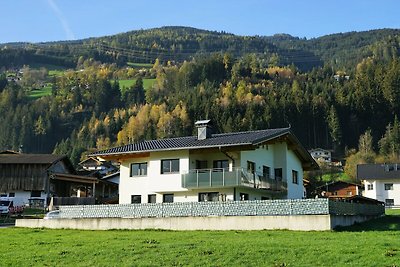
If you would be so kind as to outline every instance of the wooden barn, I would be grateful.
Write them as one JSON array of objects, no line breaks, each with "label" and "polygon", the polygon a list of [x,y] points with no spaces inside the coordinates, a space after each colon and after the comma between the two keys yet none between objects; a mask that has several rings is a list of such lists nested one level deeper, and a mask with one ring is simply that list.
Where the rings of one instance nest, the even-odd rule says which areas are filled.
[{"label": "wooden barn", "polygon": [[75,169],[69,159],[65,155],[42,154],[1,153],[0,154],[0,196],[14,201],[14,205],[18,205],[41,207],[45,207],[49,204],[51,197],[64,199],[74,197],[76,198],[83,197],[79,203],[80,205],[85,198],[85,204],[94,204],[95,200],[96,184],[100,181],[96,178],[76,175]]}]

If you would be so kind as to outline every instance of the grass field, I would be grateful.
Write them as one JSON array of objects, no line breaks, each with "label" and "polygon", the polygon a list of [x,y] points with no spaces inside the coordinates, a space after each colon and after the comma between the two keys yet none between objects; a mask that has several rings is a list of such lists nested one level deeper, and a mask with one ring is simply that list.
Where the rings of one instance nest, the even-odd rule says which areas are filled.
[{"label": "grass field", "polygon": [[[136,83],[136,79],[128,79],[124,80],[119,80],[119,85],[122,91],[125,89],[123,88],[127,88],[135,84]],[[143,86],[145,90],[146,90],[151,87],[152,87],[155,81],[155,79],[143,79]]]},{"label": "grass field", "polygon": [[88,231],[10,228],[0,229],[1,242],[0,257],[2,266],[161,266],[320,266],[399,266],[400,260],[400,216],[390,215],[367,223],[341,229],[337,231],[315,232],[283,231],[158,231],[154,230],[140,231]]},{"label": "grass field", "polygon": [[48,73],[49,76],[52,77],[61,77],[65,72],[65,70],[49,70]]},{"label": "grass field", "polygon": [[49,85],[46,86],[40,89],[30,91],[28,94],[28,97],[31,99],[37,99],[41,97],[51,95],[52,93],[52,87]]},{"label": "grass field", "polygon": [[134,68],[152,68],[153,66],[153,64],[151,63],[138,63],[128,62],[127,65]]}]

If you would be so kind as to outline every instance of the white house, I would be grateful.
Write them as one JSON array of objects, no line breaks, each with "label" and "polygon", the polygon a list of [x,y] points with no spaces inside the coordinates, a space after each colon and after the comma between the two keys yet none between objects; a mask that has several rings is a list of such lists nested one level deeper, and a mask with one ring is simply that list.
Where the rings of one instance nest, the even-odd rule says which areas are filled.
[{"label": "white house", "polygon": [[361,164],[357,166],[357,179],[364,182],[365,190],[365,197],[373,198],[380,201],[385,202],[385,206],[391,207],[392,206],[400,206],[400,164]]},{"label": "white house", "polygon": [[208,120],[197,122],[198,135],[165,139],[145,141],[100,151],[92,154],[105,160],[112,160],[120,162],[120,173],[119,200],[120,204],[127,203],[184,202],[211,201],[255,200],[286,198],[294,199],[303,197],[303,171],[318,168],[317,164],[299,142],[289,128],[271,129],[254,131],[218,134],[211,134]]},{"label": "white house", "polygon": [[316,148],[314,149],[309,150],[309,152],[313,158],[314,159],[317,161],[328,163],[332,162],[331,151],[324,149],[320,148]]},{"label": "white house", "polygon": [[102,175],[106,175],[117,171],[117,168],[107,161],[103,161],[99,160],[98,159],[93,157],[89,157],[78,164],[83,170],[90,171],[96,171],[100,174]]}]

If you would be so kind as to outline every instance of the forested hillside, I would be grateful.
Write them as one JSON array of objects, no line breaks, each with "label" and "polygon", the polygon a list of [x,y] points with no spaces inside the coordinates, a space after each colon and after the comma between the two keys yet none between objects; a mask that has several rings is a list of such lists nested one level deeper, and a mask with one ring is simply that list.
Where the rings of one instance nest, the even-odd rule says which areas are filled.
[{"label": "forested hillside", "polygon": [[208,118],[213,120],[216,130],[221,132],[240,131],[290,126],[302,143],[308,148],[322,147],[335,150],[338,155],[344,155],[346,149],[359,147],[359,138],[367,131],[371,149],[386,157],[397,160],[400,149],[400,127],[396,118],[400,112],[400,30],[379,30],[357,33],[336,34],[309,40],[283,35],[268,37],[251,37],[179,27],[167,27],[157,29],[136,31],[112,36],[78,41],[35,44],[0,44],[0,115],[0,149],[22,149],[26,152],[44,152],[67,153],[76,164],[85,152],[145,139],[160,138],[193,134],[195,120]]}]

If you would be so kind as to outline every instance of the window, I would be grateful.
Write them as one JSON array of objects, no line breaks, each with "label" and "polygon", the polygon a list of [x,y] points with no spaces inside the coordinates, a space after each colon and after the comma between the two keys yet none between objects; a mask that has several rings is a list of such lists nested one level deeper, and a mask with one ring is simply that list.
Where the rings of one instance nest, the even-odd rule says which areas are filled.
[{"label": "window", "polygon": [[254,174],[255,170],[255,163],[251,161],[247,161],[247,172],[250,173]]},{"label": "window", "polygon": [[346,192],[348,196],[352,196],[353,194],[353,192],[352,191],[348,191]]},{"label": "window", "polygon": [[269,179],[270,177],[270,167],[266,166],[263,166],[263,177]]},{"label": "window", "polygon": [[168,159],[166,160],[161,160],[161,174],[172,173],[178,173],[179,171],[179,159]]},{"label": "window", "polygon": [[208,167],[207,160],[196,160],[196,169],[207,169]]},{"label": "window", "polygon": [[393,190],[393,184],[391,183],[385,183],[384,185],[384,189],[387,191],[388,190]]},{"label": "window", "polygon": [[283,174],[282,176],[283,171],[282,173],[282,168],[276,168],[274,171],[276,181],[277,180],[282,180]]},{"label": "window", "polygon": [[9,195],[9,197],[15,197],[15,192],[10,192]]},{"label": "window", "polygon": [[31,191],[31,197],[41,197],[41,191],[33,190],[35,191]]},{"label": "window", "polygon": [[132,204],[137,203],[141,203],[141,195],[132,195],[131,198],[131,202]]},{"label": "window", "polygon": [[373,190],[373,184],[368,184],[367,186],[367,190]]},{"label": "window", "polygon": [[393,206],[394,204],[394,199],[385,199],[385,206]]},{"label": "window", "polygon": [[156,194],[149,194],[148,197],[148,203],[156,203]]},{"label": "window", "polygon": [[130,173],[130,177],[137,176],[146,176],[147,174],[147,162],[143,162],[145,163],[135,163],[131,164]]},{"label": "window", "polygon": [[164,194],[163,197],[163,203],[173,203],[174,201],[174,195],[172,194]]},{"label": "window", "polygon": [[216,160],[214,161],[213,162],[213,168],[216,169],[223,169],[228,170],[229,166],[229,164],[228,160]]},{"label": "window", "polygon": [[271,198],[263,196],[262,195],[261,200],[269,200]]},{"label": "window", "polygon": [[2,193],[1,195],[0,193],[0,197],[7,197],[7,194]]},{"label": "window", "polygon": [[297,184],[299,183],[298,178],[298,171],[292,170],[292,180],[293,184]]},{"label": "window", "polygon": [[214,201],[219,201],[219,193],[217,192],[208,192],[204,193],[199,193],[198,196],[199,197],[198,200],[199,202]]},{"label": "window", "polygon": [[249,200],[249,194],[245,193],[240,193],[240,200],[243,201]]}]

